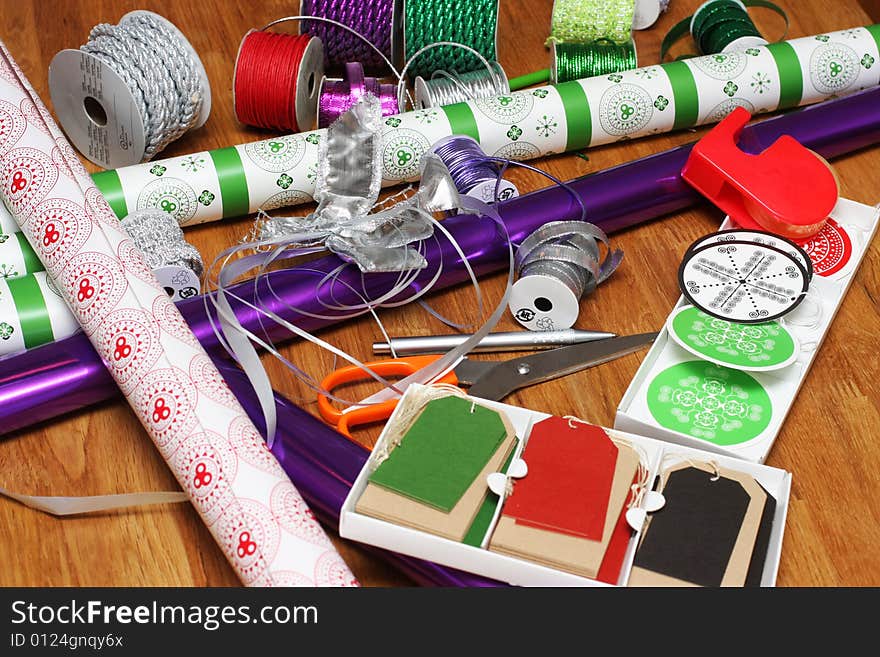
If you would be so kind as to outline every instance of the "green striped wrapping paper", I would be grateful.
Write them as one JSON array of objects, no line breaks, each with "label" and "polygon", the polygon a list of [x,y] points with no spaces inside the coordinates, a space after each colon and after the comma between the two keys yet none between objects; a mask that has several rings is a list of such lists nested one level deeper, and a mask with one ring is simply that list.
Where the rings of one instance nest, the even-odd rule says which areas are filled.
[{"label": "green striped wrapping paper", "polygon": [[79,325],[58,293],[48,281],[46,271],[13,278],[0,278],[0,356],[19,352],[67,337],[79,330]]},{"label": "green striped wrapping paper", "polygon": [[[391,185],[418,178],[420,157],[438,139],[453,134],[467,134],[477,139],[488,154],[522,160],[720,121],[737,106],[756,114],[813,103],[878,85],[880,78],[880,24],[770,44],[737,53],[717,54],[647,67],[438,108],[414,111],[385,118],[383,137],[384,185]],[[94,175],[95,182],[120,218],[137,208],[158,207],[173,213],[182,226],[312,201],[323,129],[128,167]]]},{"label": "green striped wrapping paper", "polygon": [[13,278],[45,270],[37,255],[21,231],[17,231],[9,233],[0,230],[0,278]]}]

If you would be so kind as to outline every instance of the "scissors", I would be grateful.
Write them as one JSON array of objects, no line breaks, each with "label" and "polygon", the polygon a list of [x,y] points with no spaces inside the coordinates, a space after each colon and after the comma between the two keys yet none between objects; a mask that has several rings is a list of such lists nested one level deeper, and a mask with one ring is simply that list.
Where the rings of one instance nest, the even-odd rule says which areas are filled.
[{"label": "scissors", "polygon": [[[500,401],[515,390],[571,374],[615,359],[634,352],[653,342],[659,333],[654,332],[605,339],[562,347],[502,361],[476,361],[465,358],[446,374],[433,382],[469,387],[468,395],[494,401]],[[323,419],[351,439],[350,427],[388,419],[399,401],[394,399],[361,407],[355,407],[345,412],[336,409],[325,394],[318,394],[319,412]],[[442,355],[424,355],[389,359],[365,363],[368,367],[381,376],[408,376],[439,359]],[[342,384],[373,378],[358,366],[347,366],[334,371],[322,381],[322,389],[328,393]]]}]

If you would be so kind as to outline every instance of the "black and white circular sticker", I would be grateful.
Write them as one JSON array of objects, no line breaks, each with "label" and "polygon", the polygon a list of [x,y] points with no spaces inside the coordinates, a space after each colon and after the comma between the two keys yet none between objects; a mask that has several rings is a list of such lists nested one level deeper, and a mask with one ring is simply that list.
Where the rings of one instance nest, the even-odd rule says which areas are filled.
[{"label": "black and white circular sticker", "polygon": [[813,276],[813,264],[806,252],[796,243],[786,238],[769,232],[746,229],[727,229],[699,238],[688,249],[693,250],[708,244],[736,241],[743,241],[764,244],[780,249],[793,256],[802,264],[806,271],[809,281]]},{"label": "black and white circular sticker", "polygon": [[708,314],[721,319],[741,323],[759,323],[779,318],[791,311],[801,302],[808,289],[809,277],[804,267],[794,255],[770,245],[744,241],[731,241],[701,246],[688,251],[679,269],[679,284],[682,292],[691,303]]}]

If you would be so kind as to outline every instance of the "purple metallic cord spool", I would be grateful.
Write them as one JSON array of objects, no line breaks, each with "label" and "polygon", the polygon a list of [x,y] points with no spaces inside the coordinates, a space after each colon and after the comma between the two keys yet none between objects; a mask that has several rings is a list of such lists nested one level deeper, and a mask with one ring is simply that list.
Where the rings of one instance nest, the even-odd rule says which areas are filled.
[{"label": "purple metallic cord spool", "polygon": [[[394,34],[400,32],[399,18],[395,12],[396,0],[301,0],[300,15],[326,18],[344,24],[362,35],[393,63],[399,62],[398,43],[400,39]],[[331,24],[319,21],[302,21],[300,31],[320,38],[324,44],[325,65],[340,67],[348,62],[361,62],[368,71],[376,71],[386,66],[380,56],[362,40],[349,32]]]},{"label": "purple metallic cord spool", "polygon": [[[75,345],[86,340],[81,334],[0,360],[0,436],[120,395],[102,368],[96,353]],[[568,185],[585,200],[589,220],[609,234],[688,207],[705,200],[679,175],[693,145],[688,144],[576,179]],[[880,86],[756,123],[746,127],[740,136],[740,148],[751,153],[760,153],[785,133],[828,159],[880,142]],[[268,273],[255,287],[253,281],[237,284],[230,291],[252,303],[257,297],[266,308],[310,332],[337,322],[310,317],[289,309],[288,304],[310,313],[331,314],[323,304],[358,304],[362,301],[348,286],[374,298],[398,282],[395,274],[362,275],[353,265],[345,270],[331,292],[328,285],[316,292],[314,284],[341,265],[339,257],[330,255],[291,269]],[[547,221],[579,218],[581,209],[564,188],[552,186],[496,205],[515,244]],[[507,247],[491,219],[465,215],[446,219],[443,226],[455,237],[477,275],[484,275],[507,267]],[[440,291],[469,279],[453,246],[440,236],[426,244],[425,255],[429,263],[444,262],[444,271],[432,289]],[[203,297],[195,297],[177,304],[192,330],[209,353],[223,353],[207,315]],[[290,338],[289,332],[231,298],[231,304],[243,327],[276,342]],[[434,277],[437,269],[429,264],[412,285],[419,289]]]},{"label": "purple metallic cord spool", "polygon": [[319,92],[318,111],[318,128],[325,128],[335,121],[339,116],[350,109],[364,94],[369,93],[376,97],[380,100],[382,117],[400,113],[397,96],[397,89],[395,85],[381,83],[377,78],[364,76],[362,64],[349,62],[345,66],[345,75],[344,79],[324,78]]},{"label": "purple metallic cord spool", "polygon": [[[0,434],[5,434],[121,395],[87,338],[80,334],[24,353],[0,359]],[[685,145],[577,179],[569,184],[586,201],[590,219],[609,234],[688,207],[704,199],[682,179],[680,173],[693,145]],[[272,450],[310,505],[326,521],[334,521],[346,491],[362,465],[356,461],[359,448],[311,415],[291,405],[279,407],[279,427],[285,427]],[[760,153],[785,133],[827,158],[833,158],[880,142],[880,88],[875,88],[773,118],[744,128],[739,144],[745,152]],[[331,255],[290,270],[272,272],[257,284],[246,282],[233,287],[233,293],[253,301],[257,293],[267,307],[311,332],[334,322],[302,316],[271,295],[270,288],[287,303],[310,312],[328,312],[318,303],[313,282],[340,265],[339,257]],[[563,188],[553,186],[497,205],[513,240],[517,242],[546,221],[579,217],[580,208]],[[466,215],[447,219],[443,225],[453,234],[478,276],[507,267],[507,248],[491,219]],[[204,347],[219,361],[224,355],[208,320],[203,300],[199,296],[177,305]],[[433,288],[438,291],[466,281],[467,274],[450,242],[428,243],[425,256],[434,263],[443,255],[444,273]],[[489,581],[383,551],[386,558],[404,561],[406,569],[425,567],[433,573],[430,577],[418,575],[419,581],[451,586]],[[349,285],[375,296],[395,283],[396,275],[362,275],[352,266],[341,277]],[[271,323],[261,329],[261,316],[239,303],[231,303],[244,328],[277,340],[290,339],[287,331]],[[251,390],[229,365],[220,370],[257,423],[261,416]],[[360,300],[343,285],[336,285],[333,298],[325,289],[319,293],[325,302],[356,303]],[[422,287],[437,271],[430,265],[413,285]],[[332,482],[342,482],[345,493]]]}]

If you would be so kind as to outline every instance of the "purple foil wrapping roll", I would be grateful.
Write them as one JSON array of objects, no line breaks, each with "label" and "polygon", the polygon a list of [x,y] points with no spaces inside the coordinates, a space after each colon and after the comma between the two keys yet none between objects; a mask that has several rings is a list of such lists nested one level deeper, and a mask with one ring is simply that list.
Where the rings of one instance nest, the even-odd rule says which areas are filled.
[{"label": "purple foil wrapping roll", "polygon": [[[119,391],[85,336],[79,335],[17,355],[0,359],[0,435],[79,409],[119,396]],[[686,145],[577,179],[569,184],[585,200],[589,220],[611,233],[693,205],[703,198],[682,180],[680,173],[692,146]],[[880,87],[857,94],[830,101],[745,127],[739,143],[746,152],[758,153],[786,133],[828,159],[880,142]],[[357,447],[304,411],[290,407],[297,418],[279,422],[279,426],[296,427],[285,439],[276,440],[276,456],[311,505],[332,522],[344,496],[342,489],[318,483],[321,471],[348,487],[361,466],[355,464]],[[257,296],[274,311],[307,330],[317,330],[330,323],[294,313],[269,293],[268,284],[286,303],[311,312],[326,313],[318,298],[331,303],[328,289],[316,296],[315,283],[341,263],[337,256],[329,256],[292,269],[268,274],[255,289],[252,281],[235,286],[237,295],[253,300]],[[515,242],[548,221],[577,217],[580,209],[565,190],[554,186],[499,204],[498,210]],[[455,237],[476,273],[482,275],[507,266],[507,247],[489,218],[452,217],[443,223]],[[451,245],[439,235],[440,243],[430,242],[425,255],[431,264],[443,259],[444,271],[434,289],[439,290],[466,281],[467,275]],[[200,297],[177,304],[195,334],[215,359],[223,356]],[[346,283],[375,296],[398,280],[396,275],[364,275],[352,266],[341,276]],[[440,568],[434,579],[411,570],[424,563],[408,558],[406,567],[423,581],[453,586],[472,578]],[[248,410],[253,411],[252,392],[229,367],[222,370]],[[258,314],[236,303],[232,304],[243,326],[261,334]],[[335,302],[355,303],[359,300],[339,284],[334,291]],[[265,333],[274,340],[289,338],[285,329],[266,323]],[[431,279],[436,270],[430,265],[415,282],[416,287]]]}]

